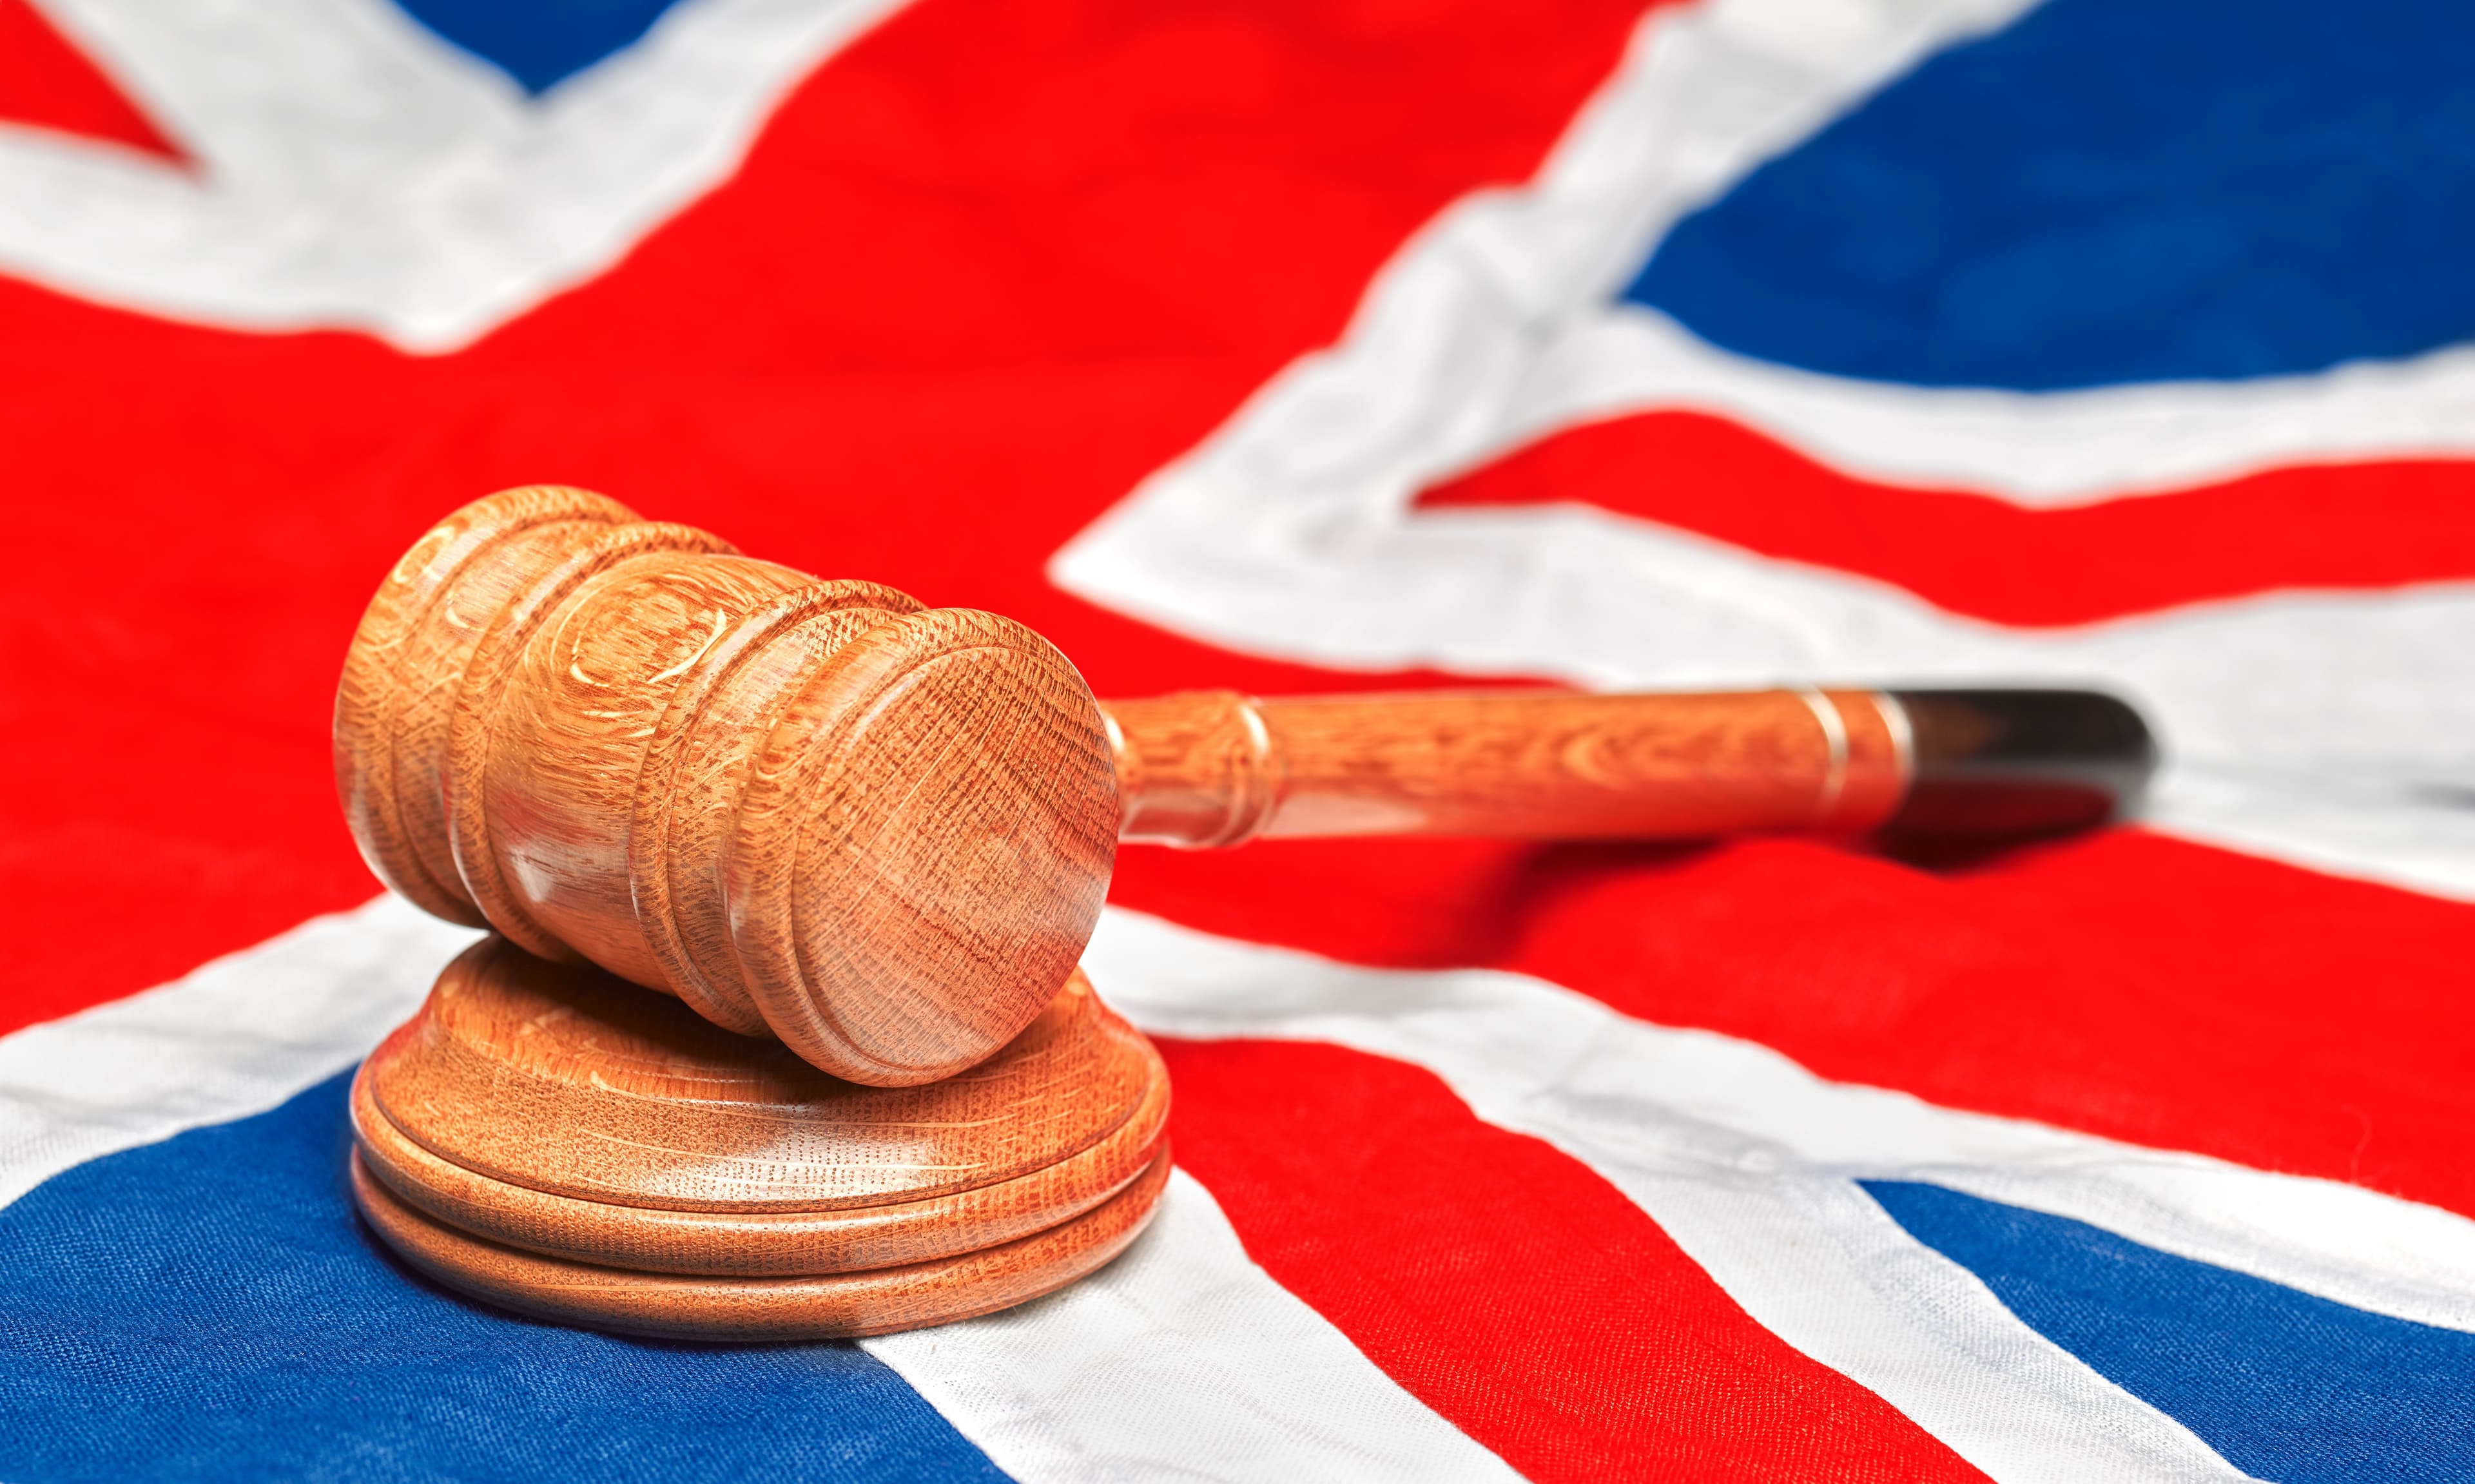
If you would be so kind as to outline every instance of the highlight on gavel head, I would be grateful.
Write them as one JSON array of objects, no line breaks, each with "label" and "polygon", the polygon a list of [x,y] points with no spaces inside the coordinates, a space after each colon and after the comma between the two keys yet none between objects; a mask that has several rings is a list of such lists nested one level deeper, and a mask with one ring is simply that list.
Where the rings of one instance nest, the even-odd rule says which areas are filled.
[{"label": "highlight on gavel head", "polygon": [[1022,624],[974,610],[935,609],[871,582],[827,581],[740,554],[717,537],[687,526],[647,522],[614,500],[580,490],[534,486],[468,504],[426,534],[387,575],[355,632],[337,698],[333,732],[338,791],[361,853],[386,884],[436,915],[496,930],[544,959],[593,961],[635,983],[674,993],[708,1020],[747,1035],[774,1034],[808,1063],[852,1082],[890,1086],[929,1083],[983,1061],[1033,1022],[1068,980],[1096,923],[1114,861],[1120,804],[1108,737],[1091,692],[1063,655]]}]

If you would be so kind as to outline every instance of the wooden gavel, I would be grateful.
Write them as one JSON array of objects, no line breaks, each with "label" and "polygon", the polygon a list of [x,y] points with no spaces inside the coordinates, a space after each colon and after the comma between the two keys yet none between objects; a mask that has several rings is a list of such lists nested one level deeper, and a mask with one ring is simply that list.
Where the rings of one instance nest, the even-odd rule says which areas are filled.
[{"label": "wooden gavel", "polygon": [[2136,712],[2096,693],[1796,690],[1684,696],[1487,693],[1260,700],[1215,692],[1100,705],[1065,656],[1023,625],[977,610],[933,609],[871,582],[819,580],[581,490],[533,486],[468,504],[423,536],[388,574],[355,632],[333,722],[338,787],[355,840],[380,878],[418,905],[556,961],[589,960],[745,1034],[775,1034],[808,1062],[849,1081],[890,1086],[934,1082],[983,1060],[1024,1029],[1066,983],[1096,925],[1119,839],[1213,847],[1263,837],[1413,834],[1558,838],[1692,838],[1745,831],[1866,832],[1885,825],[2028,831],[2100,819],[2136,795],[2155,753]]}]

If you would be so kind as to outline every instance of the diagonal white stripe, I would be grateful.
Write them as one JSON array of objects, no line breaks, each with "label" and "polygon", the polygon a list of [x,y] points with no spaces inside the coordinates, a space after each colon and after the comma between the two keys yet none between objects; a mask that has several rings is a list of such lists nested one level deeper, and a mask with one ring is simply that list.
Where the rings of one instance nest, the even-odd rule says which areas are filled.
[{"label": "diagonal white stripe", "polygon": [[[869,1344],[967,1436],[1025,1484],[1188,1477],[1287,1484],[1294,1479],[1514,1480],[1509,1468],[1400,1388],[1332,1326],[1252,1263],[1208,1191],[1179,1172],[1152,1229],[1118,1262],[1066,1293],[1008,1314]],[[0,1207],[70,1166],[196,1128],[259,1113],[353,1064],[417,1007],[441,966],[478,935],[429,917],[390,894],[352,912],[318,919],[158,988],[0,1037]]]},{"label": "diagonal white stripe", "polygon": [[662,222],[730,176],[775,103],[823,58],[898,7],[902,0],[686,0],[636,45],[531,100],[494,69],[447,45],[384,0],[38,0],[199,161],[194,172],[33,131],[0,127],[0,269],[105,303],[241,329],[361,328],[413,352],[449,352],[608,267]]},{"label": "diagonal white stripe", "polygon": [[1336,1329],[1251,1261],[1210,1193],[1182,1170],[1174,1177],[1152,1229],[1116,1263],[1059,1295],[1003,1315],[864,1342],[865,1348],[896,1370],[1005,1471],[1027,1483],[1191,1478],[1287,1484],[1301,1480],[1517,1480],[1509,1467],[1404,1392]]},{"label": "diagonal white stripe", "polygon": [[255,947],[211,962],[172,984],[0,1036],[0,1206],[75,1164],[203,1127],[262,1112],[354,1064],[417,1006],[440,968],[478,935],[430,917],[390,894],[348,913],[317,918]]},{"label": "diagonal white stripe", "polygon": [[1753,1173],[1813,1166],[1857,1178],[1918,1179],[2105,1227],[2136,1241],[2393,1317],[2475,1333],[2475,1220],[2345,1183],[2266,1172],[2185,1153],[2150,1149],[2025,1121],[1951,1110],[1899,1092],[1826,1081],[1767,1047],[1711,1032],[1669,1029],[1631,1019],[1584,995],[1525,976],[1493,971],[1387,971],[1344,966],[1311,955],[1222,938],[1112,908],[1087,960],[1114,1006],[1160,1033],[1194,1036],[1263,1035],[1329,1040],[1409,1059],[1435,1070],[1470,1097],[1563,1100],[1556,1118],[1620,1155],[1636,1132],[1676,1121],[1693,1155]]},{"label": "diagonal white stripe", "polygon": [[[1937,1107],[1899,1094],[1826,1083],[1757,1045],[1630,1021],[1581,996],[1511,974],[1376,972],[1206,936],[1113,909],[1090,958],[1106,993],[1139,1021],[1165,1034],[1325,1039],[1429,1066],[1490,1121],[1551,1140],[1604,1175],[1644,1207],[1759,1321],[1877,1392],[2001,1478],[2228,1478],[2226,1468],[2188,1434],[2018,1324],[1974,1278],[1911,1241],[1850,1182],[1860,1178],[1919,1179],[2103,1226],[2144,1243],[2400,1318],[2475,1331],[2475,1222],[2365,1191]],[[1311,1476],[1502,1477],[1502,1464],[1423,1407],[1249,1260],[1207,1193],[1181,1175],[1155,1231],[1098,1279],[1011,1315],[877,1343],[880,1352],[1002,1465],[1027,1480],[1150,1477],[1174,1466],[1237,1479],[1302,1468]],[[384,897],[354,912],[321,919],[148,993],[0,1037],[0,1198],[12,1199],[72,1163],[263,1109],[349,1065],[412,1007],[440,965],[473,936]]]},{"label": "diagonal white stripe", "polygon": [[2023,632],[1948,615],[1887,584],[1752,555],[1648,523],[1583,509],[1409,512],[1424,486],[1576,419],[1651,406],[1703,407],[1765,426],[1845,467],[1885,477],[1969,484],[2035,504],[2241,473],[2277,459],[2475,450],[2475,350],[2275,382],[2133,388],[2057,397],[1862,386],[1744,361],[1702,346],[1655,315],[1605,304],[1670,223],[1930,51],[2006,22],[2026,8],[2015,0],[1860,0],[1817,12],[1803,0],[1713,0],[1649,15],[1627,61],[1529,187],[1473,194],[1411,241],[1376,280],[1342,344],[1285,370],[1207,443],[1155,475],[1056,555],[1053,578],[1086,598],[1223,645],[1344,668],[1409,667],[1563,676],[1592,687],[1801,684],[1815,681],[2097,682],[2127,690],[2164,724],[2169,762],[2152,817],[2169,830],[2313,866],[2447,894],[2475,896],[2475,694],[2462,680],[2475,636],[2475,586],[2438,586],[2379,595],[2281,596],[2072,629]]},{"label": "diagonal white stripe", "polygon": [[2438,584],[2379,594],[2275,595],[2069,629],[2022,631],[1949,615],[1884,583],[1750,554],[1707,540],[1583,508],[1410,515],[1399,507],[1335,508],[1298,498],[1234,456],[1215,453],[1167,474],[1061,551],[1052,574],[1079,596],[1228,646],[1348,668],[1433,667],[1468,672],[1551,674],[1601,689],[1829,683],[2097,683],[2128,693],[2160,726],[2168,759],[2148,816],[2166,830],[2328,870],[2445,894],[2475,897],[2475,768],[2463,739],[2475,734],[2475,690],[2463,685],[2464,656],[2475,638],[2475,585]]},{"label": "diagonal white stripe", "polygon": [[2203,486],[2285,465],[2475,455],[2475,349],[2454,348],[2401,361],[2352,363],[2320,373],[2235,382],[2175,382],[2050,393],[1918,387],[1852,380],[1756,361],[1712,347],[1657,311],[1627,304],[1585,317],[1536,348],[1485,439],[1444,474],[1479,464],[1574,424],[1661,410],[1703,411],[1729,417],[1850,474],[1885,483],[1971,490],[2032,507],[2058,507]]},{"label": "diagonal white stripe", "polygon": [[1921,1180],[2104,1226],[2137,1241],[2398,1318],[2475,1331],[2475,1221],[2371,1192],[1937,1107],[1901,1094],[1823,1081],[1773,1051],[1722,1035],[1647,1026],[1567,990],[1510,973],[1373,971],[1206,935],[1113,910],[1086,962],[1110,1001],[1150,1031],[1197,1037],[1255,1036],[1333,1041],[1432,1069],[1487,1121],[1548,1140],[1600,1173],[1650,1214],[1748,1311],[1792,1345],[1875,1391],[1978,1466],[2003,1480],[2219,1479],[2241,1475],[2186,1429],[2022,1325],[1976,1278],[1914,1241],[1853,1183],[1863,1178]]},{"label": "diagonal white stripe", "polygon": [[1411,493],[1575,423],[1670,408],[1732,417],[1849,472],[1886,482],[1972,489],[2030,505],[2069,504],[2211,482],[2286,463],[2475,454],[2475,349],[2241,383],[2177,383],[2053,394],[1909,387],[1854,381],[1753,361],[1705,345],[1657,312],[1612,302],[1671,226],[1930,54],[2011,23],[2035,0],[1703,0],[1647,15],[1621,68],[1585,107],[1532,182],[1470,193],[1409,241],[1372,282],[1342,343],[1288,367],[1193,456],[1150,481],[1138,499],[1173,502],[1188,483],[1215,482],[1326,523],[1403,504]]}]

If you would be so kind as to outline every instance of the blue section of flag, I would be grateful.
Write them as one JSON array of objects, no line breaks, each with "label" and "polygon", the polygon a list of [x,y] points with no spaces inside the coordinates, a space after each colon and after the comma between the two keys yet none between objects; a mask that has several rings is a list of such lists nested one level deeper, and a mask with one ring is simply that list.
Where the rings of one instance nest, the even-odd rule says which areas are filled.
[{"label": "blue section of flag", "polygon": [[1752,356],[1850,377],[1913,383],[2037,389],[2311,372],[2355,358],[2406,356],[2475,335],[2475,7],[2413,0],[2054,0],[2006,31],[1940,55],[1672,230],[1625,296],[1671,314],[1710,342]]},{"label": "blue section of flag", "polygon": [[266,1114],[94,1161],[58,1176],[0,1212],[0,1477],[18,1484],[71,1480],[303,1478],[577,1480],[997,1480],[1005,1477],[889,1369],[850,1345],[735,1348],[637,1342],[514,1320],[451,1299],[383,1257],[352,1212],[344,1186],[346,1082],[338,1078]]},{"label": "blue section of flag", "polygon": [[2119,1385],[2176,1419],[2246,1473],[2287,1484],[2438,1484],[2475,1476],[2475,1335],[2377,1315],[2223,1268],[2167,1254],[2084,1223],[1970,1197],[1927,1183],[1866,1182],[1867,1191],[1911,1234],[1977,1276],[2022,1320]]},{"label": "blue section of flag", "polygon": [[528,91],[536,95],[640,39],[676,0],[396,0],[397,4],[436,34],[504,70]]}]

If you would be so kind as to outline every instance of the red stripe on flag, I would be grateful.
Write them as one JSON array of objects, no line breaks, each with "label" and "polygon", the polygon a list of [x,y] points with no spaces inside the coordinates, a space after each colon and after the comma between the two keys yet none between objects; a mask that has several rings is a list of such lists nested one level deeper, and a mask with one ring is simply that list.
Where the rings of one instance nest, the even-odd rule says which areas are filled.
[{"label": "red stripe on flag", "polygon": [[26,0],[0,0],[0,121],[32,125],[92,139],[120,144],[178,161],[185,158],[126,95]]},{"label": "red stripe on flag", "polygon": [[546,479],[600,487],[651,515],[707,525],[758,555],[1018,617],[1051,637],[1106,691],[1222,683],[1273,691],[1369,683],[1212,651],[1088,607],[1045,583],[1048,554],[1152,471],[1197,442],[1280,367],[1340,330],[1369,277],[1413,229],[1473,185],[1525,178],[1621,53],[1639,0],[1287,0],[1168,10],[1133,0],[923,0],[832,60],[784,105],[737,178],[662,230],[620,266],[459,355],[413,359],[355,336],[222,334],[94,308],[0,280],[0,435],[16,560],[0,591],[0,899],[15,931],[0,973],[0,1031],[137,989],[376,890],[351,851],[330,787],[326,721],[345,643],[377,578],[436,516],[493,488]]},{"label": "red stripe on flag", "polygon": [[1633,1475],[1654,1459],[1662,1479],[1958,1480],[1984,1476],[1872,1392],[1791,1348],[1747,1314],[1644,1213],[1591,1170],[1544,1142],[1483,1123],[1431,1072],[1361,1053],[1314,1043],[1170,1042],[1163,1045],[1176,1086],[1176,1156],[1216,1197],[1256,1262],[1329,1320],[1407,1390],[1533,1480],[1583,1480]]},{"label": "red stripe on flag", "polygon": [[1213,932],[1379,965],[1489,965],[1536,975],[1658,1024],[1714,1030],[1777,1048],[1826,1078],[1907,1091],[1944,1106],[2024,1118],[2155,1147],[2201,1152],[2258,1168],[2347,1180],[2475,1216],[2475,998],[2465,991],[2475,907],[2337,879],[2142,832],[2117,831],[1937,872],[1811,842],[1765,839],[1694,848],[1529,847],[1483,842],[1279,842],[1215,856],[1134,847],[1121,852],[1114,899]]},{"label": "red stripe on flag", "polygon": [[2069,625],[2279,589],[2376,589],[2408,583],[2475,577],[2475,461],[2409,461],[2287,468],[2182,491],[2061,508],[2030,509],[1982,495],[1871,482],[1840,473],[1745,427],[1711,416],[1678,411],[1588,425],[1558,433],[1421,496],[1422,508],[1518,507],[1575,502],[1705,535],[1766,555],[1858,573],[1901,587],[1948,611],[2017,626]]}]

